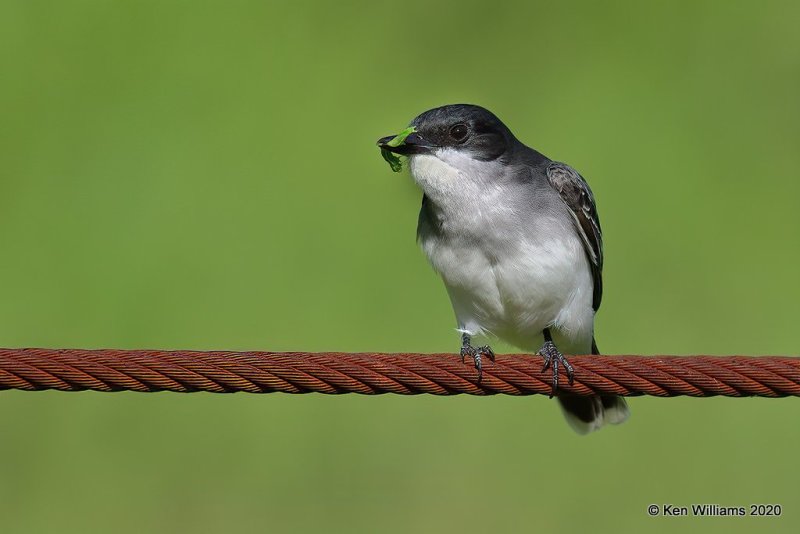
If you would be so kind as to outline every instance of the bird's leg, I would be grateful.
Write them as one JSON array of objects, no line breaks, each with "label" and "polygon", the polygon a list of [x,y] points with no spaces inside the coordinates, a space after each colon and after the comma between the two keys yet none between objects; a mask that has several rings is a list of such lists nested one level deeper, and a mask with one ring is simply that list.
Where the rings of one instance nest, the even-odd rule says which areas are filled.
[{"label": "bird's leg", "polygon": [[539,355],[543,356],[544,362],[542,373],[552,366],[552,390],[550,398],[556,394],[558,388],[559,372],[560,365],[563,365],[568,377],[569,384],[572,385],[574,378],[574,370],[572,366],[554,344],[549,329],[545,328],[543,331],[545,341],[542,347],[539,351]]},{"label": "bird's leg", "polygon": [[461,362],[464,363],[465,357],[469,356],[473,358],[475,367],[478,371],[478,382],[480,382],[482,378],[482,356],[487,356],[491,361],[495,362],[495,354],[491,347],[487,345],[475,348],[471,344],[471,339],[470,335],[466,333],[462,333],[462,344],[460,352]]}]

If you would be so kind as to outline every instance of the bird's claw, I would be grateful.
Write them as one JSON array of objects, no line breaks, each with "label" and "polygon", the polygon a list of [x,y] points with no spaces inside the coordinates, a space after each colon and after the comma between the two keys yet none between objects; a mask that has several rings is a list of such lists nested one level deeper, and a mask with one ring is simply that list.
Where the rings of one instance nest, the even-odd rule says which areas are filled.
[{"label": "bird's claw", "polygon": [[461,364],[465,363],[465,359],[467,356],[474,357],[476,352],[476,349],[469,345],[461,346],[460,354]]},{"label": "bird's claw", "polygon": [[574,368],[557,348],[551,340],[547,340],[539,351],[539,354],[544,358],[544,362],[541,373],[552,367],[552,390],[550,397],[556,394],[558,389],[559,375],[559,369],[562,364],[567,374],[569,384],[572,385],[574,380]]},{"label": "bird's claw", "polygon": [[475,367],[478,372],[478,382],[482,381],[482,357],[486,355],[493,363],[495,360],[495,354],[493,350],[490,346],[486,345],[475,348],[467,341],[461,346],[460,354],[462,365],[465,361],[465,357],[469,356],[473,358]]}]

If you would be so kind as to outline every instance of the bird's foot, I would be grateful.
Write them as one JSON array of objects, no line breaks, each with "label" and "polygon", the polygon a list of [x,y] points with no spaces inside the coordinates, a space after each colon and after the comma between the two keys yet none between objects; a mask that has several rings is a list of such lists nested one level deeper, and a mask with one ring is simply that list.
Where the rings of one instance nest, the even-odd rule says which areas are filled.
[{"label": "bird's foot", "polygon": [[558,389],[559,375],[559,369],[562,364],[567,374],[569,384],[572,385],[574,378],[574,370],[572,366],[558,349],[552,341],[547,339],[538,354],[544,358],[544,363],[541,373],[552,367],[552,391],[549,398],[555,395]]},{"label": "bird's foot", "polygon": [[471,345],[469,337],[465,334],[462,338],[462,346],[460,352],[461,362],[464,363],[467,356],[473,357],[475,367],[478,372],[478,382],[480,382],[482,378],[482,357],[486,355],[493,363],[495,360],[495,354],[491,347],[487,345],[481,346],[476,348]]}]

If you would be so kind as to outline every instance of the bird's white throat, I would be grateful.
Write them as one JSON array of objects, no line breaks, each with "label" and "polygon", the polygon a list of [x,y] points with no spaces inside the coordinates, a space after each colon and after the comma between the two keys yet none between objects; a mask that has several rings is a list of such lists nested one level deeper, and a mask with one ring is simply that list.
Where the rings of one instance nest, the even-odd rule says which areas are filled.
[{"label": "bird's white throat", "polygon": [[441,197],[451,198],[456,190],[459,195],[466,194],[486,193],[485,186],[493,182],[492,177],[497,175],[496,162],[486,162],[475,159],[468,153],[450,148],[439,148],[432,154],[418,154],[410,157],[409,168],[412,176],[425,193],[435,200]]},{"label": "bird's white throat", "polygon": [[499,178],[503,173],[501,165],[495,161],[482,161],[474,158],[468,153],[450,148],[439,148],[432,154],[418,154],[410,157],[409,167],[412,177],[428,197],[449,215],[457,225],[461,225],[465,228],[477,222],[488,212],[496,214],[508,213],[512,210],[503,195],[503,186]]}]

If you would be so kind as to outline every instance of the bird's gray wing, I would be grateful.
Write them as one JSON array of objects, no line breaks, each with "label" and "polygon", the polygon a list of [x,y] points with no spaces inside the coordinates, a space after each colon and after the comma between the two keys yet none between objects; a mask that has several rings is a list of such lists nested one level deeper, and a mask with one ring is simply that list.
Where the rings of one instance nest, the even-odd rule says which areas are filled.
[{"label": "bird's gray wing", "polygon": [[602,294],[603,246],[601,229],[593,195],[591,189],[579,173],[565,164],[552,161],[547,168],[547,177],[552,186],[560,195],[572,214],[576,228],[582,240],[586,254],[590,262],[594,285],[593,298],[593,309],[597,310],[601,304]]}]

